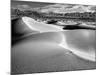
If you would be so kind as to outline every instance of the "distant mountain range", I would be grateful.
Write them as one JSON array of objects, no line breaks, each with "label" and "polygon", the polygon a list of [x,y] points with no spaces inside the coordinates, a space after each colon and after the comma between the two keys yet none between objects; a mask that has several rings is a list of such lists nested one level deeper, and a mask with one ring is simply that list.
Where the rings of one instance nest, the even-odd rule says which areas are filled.
[{"label": "distant mountain range", "polygon": [[77,5],[73,4],[75,5],[71,4],[51,4],[53,5],[49,5],[42,7],[38,7],[34,8],[28,5],[17,5],[17,7],[16,8],[23,11],[25,10],[29,10],[33,11],[31,10],[37,11],[43,13],[51,13],[49,12],[58,13],[72,13],[79,12],[77,13],[91,12],[96,12],[96,6],[88,5]]},{"label": "distant mountain range", "polygon": [[33,8],[28,5],[17,5],[16,9],[17,8],[20,10],[24,10],[22,11],[27,10],[32,10],[37,11],[43,13],[51,13],[49,12],[58,13],[72,13],[79,12],[77,13],[91,12],[96,12],[96,6],[88,5],[79,5],[65,4],[52,4],[54,5],[49,5],[42,7]]},{"label": "distant mountain range", "polygon": [[19,4],[14,7],[12,5],[11,10],[11,17],[12,19],[25,16],[32,17],[36,19],[41,19],[39,18],[44,19],[77,19],[89,21],[94,21],[95,23],[96,19],[96,6],[92,5],[82,5],[76,4],[78,5],[74,4],[52,4],[41,7],[34,7],[27,4],[26,6],[26,4],[22,4],[22,5]]},{"label": "distant mountain range", "polygon": [[55,5],[51,5],[40,8],[39,9],[40,12],[49,13],[49,12],[60,13],[73,13],[77,12],[81,13],[88,12],[96,12],[96,7],[95,6],[81,5],[74,5],[60,4],[53,4]]}]

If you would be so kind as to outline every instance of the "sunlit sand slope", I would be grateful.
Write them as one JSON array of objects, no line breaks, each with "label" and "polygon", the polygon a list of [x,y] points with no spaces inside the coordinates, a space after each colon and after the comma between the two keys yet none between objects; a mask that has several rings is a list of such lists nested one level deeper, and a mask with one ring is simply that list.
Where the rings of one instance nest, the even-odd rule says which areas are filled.
[{"label": "sunlit sand slope", "polygon": [[[90,54],[95,51],[92,48],[92,51],[89,51],[87,47],[93,46],[93,48],[95,48],[94,45],[95,46],[93,41],[95,40],[92,36],[90,37],[83,34],[84,30],[75,30],[75,31],[57,32],[51,32],[38,34],[34,34],[29,36],[25,39],[18,43],[12,47],[12,73],[29,73],[44,72],[49,71],[47,72],[56,71],[62,71],[67,70],[65,71],[78,70],[91,69],[95,69],[95,62],[90,60],[90,59],[83,58],[79,55],[75,54],[75,51],[85,52],[86,53]],[[66,41],[65,42],[67,46],[65,47],[58,45],[61,44],[63,40],[64,37]],[[68,48],[73,49],[74,47],[74,50],[70,50],[66,48],[66,47],[70,47]],[[86,44],[87,42],[87,38],[90,43]],[[93,33],[95,33],[96,32],[90,31],[88,32]],[[82,46],[78,45],[81,44]]]},{"label": "sunlit sand slope", "polygon": [[[17,33],[21,33],[25,34],[21,40],[12,46],[12,57],[11,55],[12,61],[11,60],[12,66],[12,73],[17,73],[15,74],[21,73],[19,74],[28,73],[44,72],[63,71],[79,70],[94,69],[95,69],[96,65],[95,58],[96,43],[95,34],[95,30],[62,30],[62,28],[58,26],[55,26],[51,24],[45,24],[41,22],[38,22],[31,18],[27,17],[22,17],[21,19],[17,21],[17,27],[16,31]],[[38,33],[34,33],[35,30]]]},{"label": "sunlit sand slope", "polygon": [[22,17],[23,22],[32,30],[34,30],[42,32],[55,32],[63,30],[62,29],[62,28],[51,24],[50,26],[50,24],[46,24],[42,22],[38,22],[33,19],[29,17]]}]

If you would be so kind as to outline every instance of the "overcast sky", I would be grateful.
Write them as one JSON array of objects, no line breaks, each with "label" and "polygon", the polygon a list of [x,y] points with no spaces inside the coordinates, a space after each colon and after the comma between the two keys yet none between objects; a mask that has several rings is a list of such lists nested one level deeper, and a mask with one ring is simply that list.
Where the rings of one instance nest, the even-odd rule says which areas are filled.
[{"label": "overcast sky", "polygon": [[12,0],[11,3],[12,7],[16,7],[18,5],[29,5],[29,6],[34,8],[37,7],[42,7],[53,4],[55,3],[48,3],[44,2],[46,3],[42,2],[35,2],[31,1],[33,2],[29,1],[30,2],[26,1],[18,1]]},{"label": "overcast sky", "polygon": [[[38,11],[42,12],[46,13],[44,12],[48,13],[52,11],[52,12],[59,13],[66,13],[66,12],[68,13],[73,12],[71,13],[76,12],[82,12],[80,13],[87,12],[95,12],[96,10],[95,11],[96,7],[95,6],[89,5],[74,4],[69,4],[65,3],[67,4],[58,3],[54,3],[40,2],[26,1],[20,1],[12,0],[11,4],[11,8],[12,7],[18,8],[22,10],[33,9],[34,8],[39,9]],[[41,7],[43,9],[40,9]]]}]

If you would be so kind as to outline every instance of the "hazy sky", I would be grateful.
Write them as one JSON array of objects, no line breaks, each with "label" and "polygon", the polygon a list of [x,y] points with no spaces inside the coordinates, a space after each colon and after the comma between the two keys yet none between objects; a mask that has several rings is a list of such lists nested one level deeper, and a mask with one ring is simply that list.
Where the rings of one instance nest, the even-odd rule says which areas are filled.
[{"label": "hazy sky", "polygon": [[31,1],[33,2],[29,1],[30,2],[26,1],[18,1],[12,0],[11,3],[12,7],[16,7],[18,5],[29,5],[29,6],[34,8],[37,7],[42,7],[53,4],[55,3],[51,3],[41,2],[35,2]]},{"label": "hazy sky", "polygon": [[68,12],[66,13],[75,12],[82,12],[80,13],[87,12],[95,12],[96,10],[95,11],[96,7],[95,6],[89,5],[74,4],[69,4],[65,3],[67,4],[61,3],[55,3],[41,2],[25,1],[23,1],[11,0],[11,7],[13,7],[18,8],[22,10],[35,9],[33,8],[38,9],[39,6],[39,10],[37,11],[44,12],[48,13],[51,12],[59,13],[57,12],[61,13],[65,13]]}]

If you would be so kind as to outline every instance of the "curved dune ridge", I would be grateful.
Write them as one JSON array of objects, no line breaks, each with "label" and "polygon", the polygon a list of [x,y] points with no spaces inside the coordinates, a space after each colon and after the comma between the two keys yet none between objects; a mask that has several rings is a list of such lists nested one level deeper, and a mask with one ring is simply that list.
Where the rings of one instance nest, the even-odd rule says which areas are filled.
[{"label": "curved dune ridge", "polygon": [[38,22],[31,18],[27,17],[22,17],[23,22],[31,29],[33,30],[40,31],[40,33],[43,32],[53,32],[62,31],[62,28],[57,26],[47,24],[41,23]]},{"label": "curved dune ridge", "polygon": [[[50,32],[38,34],[36,34],[28,36],[28,37],[12,47],[12,73],[31,73],[42,72],[65,71],[80,70],[95,69],[95,64],[94,57],[90,57],[91,55],[93,56],[91,52],[88,52],[88,50],[85,51],[83,46],[80,50],[78,46],[77,48],[78,42],[77,45],[74,47],[72,46],[76,44],[70,42],[71,39],[73,39],[73,41],[78,41],[74,36],[72,38],[69,34],[75,33],[73,34],[79,35],[77,33],[77,31],[79,31],[81,33],[85,31],[79,30],[73,30],[75,31],[69,32],[71,31],[57,32]],[[83,38],[80,38],[83,42],[84,41],[85,41],[83,45],[87,43],[85,40],[86,39],[82,40]],[[79,41],[81,43],[81,44],[83,43]],[[90,45],[89,43],[88,47]],[[62,35],[65,34],[67,35]],[[61,43],[66,43],[64,44]],[[60,45],[61,44],[62,44],[62,46]],[[79,36],[81,36],[80,34]]]},{"label": "curved dune ridge", "polygon": [[65,33],[68,33],[64,35],[63,33],[62,36],[63,37],[61,43],[59,45],[62,47],[71,51],[76,55],[84,59],[89,60],[95,62],[96,61],[95,56],[95,52],[96,48],[95,43],[96,45],[95,38],[95,31],[91,30],[76,30],[72,31],[68,31]]},{"label": "curved dune ridge", "polygon": [[[89,30],[83,30],[79,33],[79,31],[76,30],[76,31],[68,31],[68,34],[59,33],[62,34],[61,36],[62,36],[62,40],[61,43],[58,45],[62,47],[71,51],[80,57],[84,58],[84,59],[88,59],[88,60],[95,61],[95,48],[87,48],[88,50],[87,51],[90,49],[90,53],[89,52],[88,53],[87,52],[84,52],[84,48],[83,51],[80,51],[80,49],[78,50],[78,48],[79,46],[78,46],[76,48],[74,47],[74,48],[73,47],[69,47],[69,45],[68,45],[69,43],[68,42],[69,40],[71,41],[70,38],[74,38],[73,34],[76,35],[77,37],[75,37],[76,40],[73,41],[79,41],[78,43],[82,44],[81,43],[85,43],[83,45],[87,44],[87,45],[91,45],[91,43],[88,43],[88,41],[90,42],[91,40],[89,41],[89,39],[91,39],[92,38],[92,40],[94,40],[94,42],[93,43],[95,43],[95,32],[92,31],[89,31]],[[40,23],[36,21],[34,19],[28,17],[23,17],[22,19],[23,19],[24,23],[26,23],[27,26],[31,29],[33,30],[35,30],[40,32],[59,32],[59,31],[64,31],[62,30],[63,29],[57,26],[54,26],[54,25],[49,25],[49,24]],[[66,36],[69,36],[69,33],[71,37],[67,39],[67,37]],[[82,40],[83,39],[85,38],[85,39],[88,39],[88,40]],[[86,47],[84,46],[85,49],[86,47],[89,47],[89,46],[86,46]],[[94,49],[93,52],[92,51],[91,49]],[[82,41],[79,41],[79,40],[82,40]],[[96,44],[93,44],[92,46]],[[82,37],[79,36],[81,35]],[[91,33],[93,34],[91,35]],[[94,36],[94,38],[92,38]],[[67,41],[65,41],[67,39]],[[80,39],[78,40],[78,39]],[[93,32],[93,33],[92,32]],[[82,34],[82,35],[81,35]],[[71,36],[72,35],[72,36]],[[83,35],[83,36],[82,35]],[[92,37],[91,36],[92,36]],[[79,38],[80,37],[80,38]],[[78,39],[77,38],[78,38]],[[81,39],[82,38],[82,39]],[[85,42],[86,41],[86,42]],[[72,44],[72,43],[71,43]],[[75,43],[74,43],[75,44]],[[87,43],[88,43],[88,44]],[[78,44],[79,45],[79,44]],[[92,53],[91,52],[92,52]]]},{"label": "curved dune ridge", "polygon": [[56,71],[62,71],[67,70],[65,71],[75,70],[92,69],[96,68],[95,67],[95,52],[96,48],[95,47],[96,43],[95,34],[95,30],[63,30],[58,26],[56,26],[35,21],[34,19],[27,17],[22,17],[23,22],[28,26],[31,30],[40,32],[41,33],[31,34],[27,35],[27,37],[18,43],[13,46],[12,49],[12,73],[29,73],[44,72],[49,71],[47,72]]},{"label": "curved dune ridge", "polygon": [[35,34],[35,33],[39,33],[39,32],[32,30],[26,25],[27,24],[23,22],[22,18],[18,18],[14,19],[10,22],[12,22],[12,28],[11,26],[12,32],[13,34],[11,35],[22,34],[24,35],[25,33],[25,35],[31,33],[31,32]]}]

